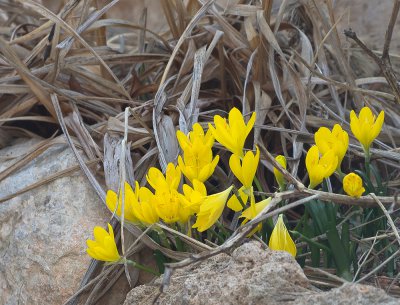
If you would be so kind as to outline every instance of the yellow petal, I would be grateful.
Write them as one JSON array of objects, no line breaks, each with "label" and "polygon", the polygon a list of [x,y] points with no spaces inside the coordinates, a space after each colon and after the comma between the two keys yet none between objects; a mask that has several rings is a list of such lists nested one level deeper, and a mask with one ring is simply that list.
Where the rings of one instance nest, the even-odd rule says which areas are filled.
[{"label": "yellow petal", "polygon": [[[286,185],[285,179],[283,175],[278,169],[274,167],[273,172],[276,180],[282,192],[285,188],[285,183]],[[285,169],[287,169],[287,163],[286,159],[283,155],[279,155],[274,159]]]},{"label": "yellow petal", "polygon": [[229,160],[229,165],[232,172],[241,183],[243,184],[244,179],[242,170],[242,166],[241,161],[239,156],[235,154],[232,154]]},{"label": "yellow petal", "polygon": [[225,206],[228,197],[233,187],[233,185],[227,189],[219,193],[207,196],[202,204],[201,204],[199,213],[197,214],[197,218],[193,228],[197,228],[198,232],[203,232],[212,226],[218,219],[221,215]]},{"label": "yellow petal", "polygon": [[243,185],[247,188],[251,187],[258,167],[260,154],[258,147],[256,149],[256,155],[254,155],[252,151],[248,151],[244,157],[242,163],[243,181],[241,181]]},{"label": "yellow petal", "polygon": [[360,197],[365,192],[365,188],[363,186],[362,178],[358,175],[354,173],[349,173],[351,174],[346,175],[343,180],[343,188],[346,193],[350,196],[356,198]]},{"label": "yellow petal", "polygon": [[296,256],[297,252],[296,246],[289,234],[283,221],[283,217],[282,214],[278,216],[278,220],[271,234],[270,240],[269,243],[269,248],[273,250],[281,251],[285,251],[289,253],[294,257]]}]

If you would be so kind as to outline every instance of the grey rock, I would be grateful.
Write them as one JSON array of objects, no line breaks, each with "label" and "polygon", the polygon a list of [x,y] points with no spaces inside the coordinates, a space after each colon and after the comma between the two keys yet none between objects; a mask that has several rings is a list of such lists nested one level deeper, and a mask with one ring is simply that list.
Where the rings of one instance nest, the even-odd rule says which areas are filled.
[{"label": "grey rock", "polygon": [[[76,291],[88,266],[90,259],[86,253],[86,239],[92,238],[93,227],[97,225],[104,225],[107,219],[107,211],[83,175],[78,171],[66,177],[61,178],[0,204],[0,304],[8,305],[21,304],[61,304]],[[57,145],[48,150],[15,173],[0,182],[0,199],[43,179],[52,174],[77,164],[72,151],[65,145]],[[0,150],[0,172],[14,162],[13,158],[25,154],[38,140],[22,141],[13,146]]]},{"label": "grey rock", "polygon": [[[175,271],[171,278],[170,284],[158,298],[157,304],[186,305],[218,304],[229,305],[234,304],[275,305],[289,304],[296,305],[311,304],[316,305],[353,304],[386,304],[390,305],[399,304],[399,301],[386,295],[382,290],[369,286],[353,284],[348,284],[336,289],[323,293],[311,285],[298,264],[289,253],[264,249],[258,242],[248,242],[236,249],[231,256],[224,254],[220,254],[205,261]],[[142,285],[131,290],[126,299],[124,305],[149,305],[153,303],[159,293],[159,285],[163,279],[159,278],[151,285]]]},{"label": "grey rock", "polygon": [[390,297],[381,289],[376,288],[372,286],[349,283],[343,285],[340,287],[329,291],[301,297],[296,300],[296,305],[306,305],[310,304],[319,305],[373,305],[377,304],[384,305],[400,305],[400,300]]}]

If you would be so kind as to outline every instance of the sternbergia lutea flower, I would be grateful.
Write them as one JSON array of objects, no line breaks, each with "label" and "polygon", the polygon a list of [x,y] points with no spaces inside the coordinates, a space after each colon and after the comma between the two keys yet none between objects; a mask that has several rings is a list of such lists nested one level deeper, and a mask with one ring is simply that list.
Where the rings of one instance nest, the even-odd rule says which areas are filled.
[{"label": "sternbergia lutea flower", "polygon": [[106,196],[106,204],[109,210],[114,213],[119,217],[121,217],[122,205],[124,205],[124,219],[134,223],[138,223],[139,221],[134,212],[137,201],[134,201],[135,195],[129,183],[125,182],[124,185],[124,202],[122,202],[122,190],[119,191],[119,197],[113,190],[108,190]]},{"label": "sternbergia lutea flower", "polygon": [[[286,186],[286,182],[284,177],[282,173],[276,168],[274,166],[273,171],[274,175],[277,182],[279,186],[280,190],[280,191],[284,191]],[[281,155],[279,155],[274,159],[285,169],[287,169],[287,162],[285,156]]]},{"label": "sternbergia lutea flower", "polygon": [[384,120],[384,111],[381,111],[376,118],[369,107],[363,107],[360,112],[358,118],[353,109],[350,114],[350,124],[351,130],[353,134],[361,144],[365,151],[368,155],[370,146],[373,141],[379,134],[382,128]]},{"label": "sternbergia lutea flower", "polygon": [[203,129],[199,123],[195,123],[193,126],[193,130],[187,135],[180,131],[177,131],[177,138],[181,148],[183,151],[183,158],[179,154],[178,159],[178,164],[182,172],[192,183],[195,179],[201,182],[205,181],[212,175],[219,160],[219,156],[218,155],[213,159],[212,147],[214,143],[214,138],[210,129],[205,135]]},{"label": "sternbergia lutea flower", "polygon": [[197,180],[193,180],[193,187],[190,186],[186,184],[183,185],[183,194],[179,194],[179,198],[181,201],[182,205],[189,209],[190,210],[192,214],[198,213],[201,205],[206,197],[207,195],[207,191],[205,185],[201,182]]},{"label": "sternbergia lutea flower", "polygon": [[[240,217],[240,218],[244,218],[242,225],[246,224],[249,220],[251,220],[257,216],[271,201],[270,197],[261,201],[257,203],[255,203],[255,199],[252,191],[251,194],[250,207],[243,211]],[[262,224],[260,223],[250,232],[248,236],[250,236],[257,232],[261,230],[262,226]]]},{"label": "sternbergia lutea flower", "polygon": [[279,214],[277,222],[271,234],[269,242],[269,248],[273,250],[280,251],[285,251],[289,253],[294,257],[296,256],[297,252],[296,246],[289,233],[284,223],[282,214]]},{"label": "sternbergia lutea flower", "polygon": [[173,163],[168,163],[165,176],[158,168],[152,167],[150,168],[146,177],[148,182],[153,188],[153,189],[157,190],[157,188],[169,188],[177,190],[181,180],[181,171],[179,167],[174,165]]},{"label": "sternbergia lutea flower", "polygon": [[243,185],[238,191],[240,197],[243,202],[241,203],[235,194],[229,199],[228,203],[228,207],[233,210],[237,212],[243,209],[243,204],[247,204],[246,203],[250,194],[250,190],[259,164],[259,160],[260,154],[258,147],[257,147],[255,155],[252,151],[248,151],[242,159],[238,156],[234,154],[231,155],[229,162],[230,167],[233,173],[236,177]]},{"label": "sternbergia lutea flower", "polygon": [[146,179],[155,191],[151,201],[158,215],[165,223],[186,222],[190,216],[190,210],[181,204],[177,190],[181,179],[181,172],[178,166],[170,163],[167,166],[165,177],[161,171],[154,167],[150,168]]},{"label": "sternbergia lutea flower", "polygon": [[343,178],[343,188],[347,195],[356,198],[360,197],[365,192],[365,188],[363,187],[363,183],[362,178],[358,175],[354,173],[350,173]]},{"label": "sternbergia lutea flower", "polygon": [[198,232],[202,232],[210,228],[219,218],[222,214],[228,197],[233,187],[232,186],[223,191],[206,197],[203,202],[200,206],[200,210],[197,214],[197,218],[193,228],[197,228]]},{"label": "sternbergia lutea flower", "polygon": [[315,134],[315,142],[318,148],[320,153],[323,155],[329,151],[329,150],[333,150],[338,158],[337,170],[341,171],[340,170],[341,164],[344,157],[347,151],[349,143],[349,137],[347,132],[343,130],[339,124],[335,124],[331,132],[327,127],[320,127],[318,131]]},{"label": "sternbergia lutea flower", "polygon": [[112,226],[109,223],[108,226],[109,233],[104,228],[97,226],[94,229],[94,240],[87,240],[87,245],[88,247],[86,251],[91,257],[97,260],[108,262],[118,262],[121,258],[117,249],[116,242],[115,244],[114,234]]},{"label": "sternbergia lutea flower", "polygon": [[212,132],[216,140],[222,145],[240,158],[244,156],[243,150],[246,139],[248,135],[252,129],[254,125],[256,117],[255,111],[250,118],[247,124],[245,122],[242,114],[237,108],[233,108],[229,113],[229,119],[227,123],[226,119],[218,115],[214,116],[214,120],[215,128],[209,123],[209,128]]},{"label": "sternbergia lutea flower", "polygon": [[320,157],[320,153],[317,146],[312,146],[307,153],[306,158],[306,167],[309,175],[310,183],[309,188],[315,188],[318,184],[322,183],[323,179],[327,178],[333,174],[337,167],[338,158],[333,150],[330,150]]},{"label": "sternbergia lutea flower", "polygon": [[252,151],[248,151],[245,155],[241,161],[239,156],[235,154],[231,155],[229,162],[230,168],[232,172],[245,188],[251,188],[252,184],[259,164],[260,152],[257,146],[256,153],[255,155]]}]

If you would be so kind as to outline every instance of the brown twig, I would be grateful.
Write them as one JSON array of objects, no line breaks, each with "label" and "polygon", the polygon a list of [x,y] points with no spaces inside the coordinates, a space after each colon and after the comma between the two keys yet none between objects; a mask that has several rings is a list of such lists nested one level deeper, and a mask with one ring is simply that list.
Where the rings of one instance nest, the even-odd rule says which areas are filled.
[{"label": "brown twig", "polygon": [[388,26],[385,36],[385,40],[383,50],[382,56],[382,60],[386,61],[387,59],[389,62],[389,50],[392,37],[393,31],[398,15],[398,14],[400,7],[400,2],[399,0],[395,0],[394,3],[390,20]]},{"label": "brown twig", "polygon": [[[396,101],[400,104],[400,89],[398,85],[396,76],[391,66],[390,61],[388,57],[386,59],[385,52],[382,57],[382,58],[379,57],[373,52],[360,40],[355,32],[350,29],[344,31],[345,36],[351,39],[356,42],[359,47],[363,50],[373,59],[380,69],[396,97]],[[387,34],[387,38],[391,38],[391,33]],[[385,47],[389,48],[389,43],[385,43]],[[385,48],[384,51],[389,52]]]}]

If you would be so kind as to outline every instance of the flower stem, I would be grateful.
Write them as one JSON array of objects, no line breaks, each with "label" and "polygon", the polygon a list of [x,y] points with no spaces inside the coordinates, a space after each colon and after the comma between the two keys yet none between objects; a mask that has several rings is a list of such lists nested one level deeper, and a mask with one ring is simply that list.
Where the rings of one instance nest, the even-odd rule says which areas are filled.
[{"label": "flower stem", "polygon": [[369,180],[371,179],[370,174],[370,159],[371,157],[369,147],[368,149],[364,149],[365,159],[365,164],[366,174]]},{"label": "flower stem", "polygon": [[158,272],[150,268],[140,264],[134,261],[126,259],[126,263],[134,267],[135,268],[142,270],[155,275],[158,276],[162,275]]}]

